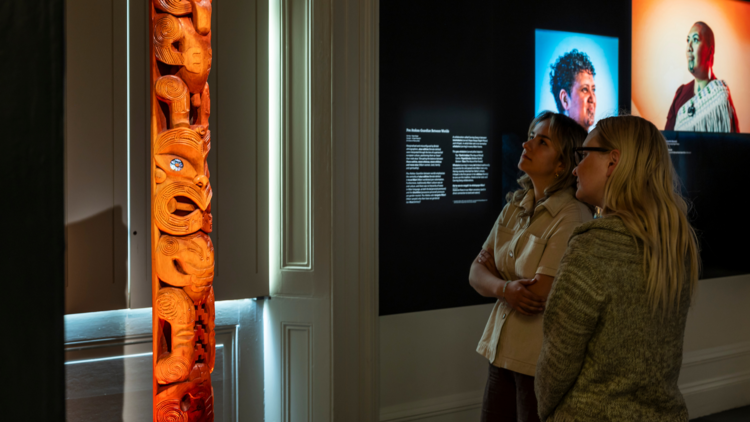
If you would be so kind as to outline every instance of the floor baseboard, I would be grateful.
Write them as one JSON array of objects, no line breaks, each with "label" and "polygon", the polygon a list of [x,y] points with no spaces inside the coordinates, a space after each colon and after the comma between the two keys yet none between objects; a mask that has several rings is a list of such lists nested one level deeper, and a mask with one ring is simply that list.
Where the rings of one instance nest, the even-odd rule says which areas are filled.
[{"label": "floor baseboard", "polygon": [[[750,404],[750,363],[750,341],[684,353],[683,363],[679,386],[685,400],[691,419]],[[449,414],[461,412],[481,407],[483,391],[475,391],[411,402],[381,408],[380,422],[401,422],[436,419]]]}]

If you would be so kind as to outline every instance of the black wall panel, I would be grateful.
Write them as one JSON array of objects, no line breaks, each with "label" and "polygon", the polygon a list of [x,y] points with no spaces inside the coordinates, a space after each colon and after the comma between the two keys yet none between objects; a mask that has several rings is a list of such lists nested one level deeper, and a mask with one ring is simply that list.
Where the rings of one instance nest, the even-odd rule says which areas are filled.
[{"label": "black wall panel", "polygon": [[0,106],[0,125],[3,129],[4,147],[2,173],[4,184],[4,244],[2,248],[4,339],[0,354],[4,363],[3,420],[22,421],[64,421],[63,335],[64,277],[63,93],[64,63],[63,0],[4,0],[0,5],[0,73],[4,94]]}]

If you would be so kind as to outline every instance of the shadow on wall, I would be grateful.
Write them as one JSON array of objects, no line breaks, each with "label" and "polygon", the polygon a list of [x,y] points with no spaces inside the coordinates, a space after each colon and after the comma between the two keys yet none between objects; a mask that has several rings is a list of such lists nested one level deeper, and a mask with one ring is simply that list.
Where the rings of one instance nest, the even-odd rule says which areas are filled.
[{"label": "shadow on wall", "polygon": [[128,307],[127,295],[128,233],[124,220],[122,207],[118,206],[106,210],[84,219],[66,225],[66,263],[65,314],[110,310],[123,309]]},{"label": "shadow on wall", "polygon": [[[117,206],[98,213],[88,218],[66,225],[66,281],[65,292],[66,314],[122,309],[127,308],[127,227],[124,223],[122,207]],[[98,359],[98,353],[94,352],[89,362],[65,364],[66,384],[66,420],[95,421],[120,420],[124,407],[123,387],[125,383],[124,359]],[[108,352],[115,356],[122,356],[124,347],[109,347]],[[88,358],[84,344],[81,352],[75,353]]]}]

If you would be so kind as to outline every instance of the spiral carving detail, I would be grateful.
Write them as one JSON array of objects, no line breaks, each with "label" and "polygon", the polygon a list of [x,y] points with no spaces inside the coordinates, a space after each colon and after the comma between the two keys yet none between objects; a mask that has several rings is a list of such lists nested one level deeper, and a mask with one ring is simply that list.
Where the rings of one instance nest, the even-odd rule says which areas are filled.
[{"label": "spiral carving detail", "polygon": [[177,41],[182,38],[182,27],[178,19],[171,15],[164,15],[155,21],[154,28],[154,39],[161,44],[170,44]]},{"label": "spiral carving detail", "polygon": [[203,219],[202,213],[192,213],[186,216],[182,217],[169,213],[168,204],[170,199],[177,196],[183,196],[192,200],[201,210],[205,210],[207,204],[211,201],[212,191],[208,189],[203,194],[193,183],[179,182],[173,182],[161,190],[156,197],[154,203],[154,219],[159,229],[173,235],[185,235],[196,231],[201,227]]},{"label": "spiral carving detail", "polygon": [[189,112],[189,94],[187,85],[179,77],[170,75],[160,77],[156,82],[155,87],[155,94],[162,100],[172,103],[173,112]]},{"label": "spiral carving detail", "polygon": [[154,52],[158,60],[171,65],[183,65],[183,55],[172,46],[173,43],[183,38],[183,29],[178,19],[170,15],[164,15],[155,21],[153,31],[153,38]]},{"label": "spiral carving detail", "polygon": [[168,384],[183,380],[188,377],[190,370],[190,362],[185,358],[181,356],[171,356],[162,360],[157,363],[157,378],[160,382],[160,384]]},{"label": "spiral carving detail", "polygon": [[172,399],[168,400],[165,400],[156,405],[155,418],[157,422],[188,422],[188,415],[180,409],[180,404],[178,400]]},{"label": "spiral carving detail", "polygon": [[180,246],[178,240],[173,237],[169,236],[162,236],[158,243],[157,250],[162,254],[166,256],[170,256],[176,254],[179,250]]},{"label": "spiral carving detail", "polygon": [[164,288],[159,291],[156,302],[157,311],[159,318],[168,321],[179,324],[188,324],[194,321],[195,317],[195,311],[191,299],[183,290],[175,288]]},{"label": "spiral carving detail", "polygon": [[155,7],[161,10],[177,16],[182,16],[188,14],[192,12],[192,7],[191,3],[187,0],[155,0],[154,3]]}]

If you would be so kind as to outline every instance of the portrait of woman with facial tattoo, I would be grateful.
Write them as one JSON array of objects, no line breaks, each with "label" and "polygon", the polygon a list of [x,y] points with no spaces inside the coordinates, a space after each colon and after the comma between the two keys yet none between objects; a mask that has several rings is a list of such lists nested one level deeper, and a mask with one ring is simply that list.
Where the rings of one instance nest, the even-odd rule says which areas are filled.
[{"label": "portrait of woman with facial tattoo", "polygon": [[696,22],[691,28],[687,37],[686,55],[688,70],[693,76],[694,80],[679,87],[674,98],[669,110],[665,130],[704,132],[715,132],[736,133],[740,131],[737,117],[728,86],[725,81],[719,80],[713,72],[713,68],[715,48],[715,40],[713,30],[704,22]]}]

